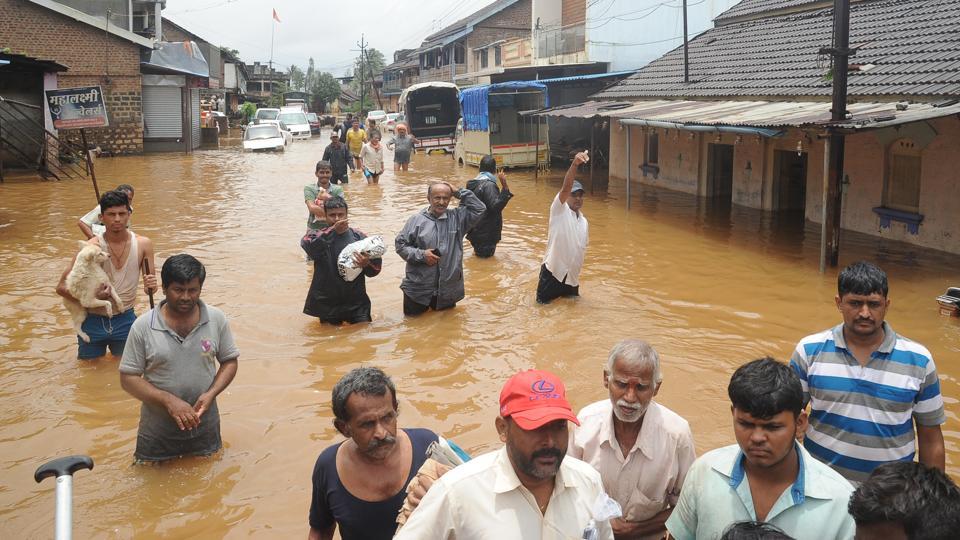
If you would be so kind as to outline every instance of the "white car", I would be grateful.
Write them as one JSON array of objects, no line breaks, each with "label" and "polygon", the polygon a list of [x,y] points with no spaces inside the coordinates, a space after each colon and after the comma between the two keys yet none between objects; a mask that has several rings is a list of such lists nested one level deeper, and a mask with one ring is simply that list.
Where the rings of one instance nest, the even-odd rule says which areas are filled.
[{"label": "white car", "polygon": [[281,111],[277,118],[277,120],[286,126],[294,138],[303,139],[309,139],[312,135],[308,118],[306,114],[301,111]]},{"label": "white car", "polygon": [[396,124],[403,121],[403,115],[399,113],[387,113],[385,120],[381,124],[384,128],[391,132],[395,132]]},{"label": "white car", "polygon": [[382,110],[374,110],[368,112],[366,119],[367,121],[374,120],[379,124],[383,122],[387,117],[387,113]]},{"label": "white car", "polygon": [[256,110],[256,113],[254,117],[254,121],[273,120],[277,120],[277,118],[280,113],[280,109],[274,108],[261,108]]},{"label": "white car", "polygon": [[285,150],[286,145],[292,141],[292,135],[287,131],[281,129],[280,125],[273,123],[263,123],[259,124],[251,124],[245,129],[243,140],[243,146],[244,150]]}]

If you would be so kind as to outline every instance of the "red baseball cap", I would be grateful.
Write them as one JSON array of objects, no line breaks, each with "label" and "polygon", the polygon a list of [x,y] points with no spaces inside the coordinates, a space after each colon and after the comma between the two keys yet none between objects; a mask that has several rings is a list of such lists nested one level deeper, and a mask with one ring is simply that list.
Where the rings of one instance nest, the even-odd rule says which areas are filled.
[{"label": "red baseball cap", "polygon": [[500,417],[510,417],[523,429],[528,431],[536,429],[554,420],[565,419],[580,425],[565,396],[565,387],[562,381],[552,373],[540,370],[527,370],[514,375],[505,384],[500,395]]}]

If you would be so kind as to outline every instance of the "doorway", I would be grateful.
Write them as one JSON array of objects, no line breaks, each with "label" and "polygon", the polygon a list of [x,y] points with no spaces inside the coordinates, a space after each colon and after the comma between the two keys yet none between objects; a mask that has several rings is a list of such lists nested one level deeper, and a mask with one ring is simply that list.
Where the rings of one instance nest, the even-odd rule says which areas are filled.
[{"label": "doorway", "polygon": [[807,168],[808,155],[804,152],[799,155],[795,151],[777,150],[774,156],[775,181],[774,186],[774,206],[777,211],[785,211],[796,212],[802,215],[805,209]]},{"label": "doorway", "polygon": [[709,143],[707,161],[707,197],[725,201],[732,201],[733,185],[733,165],[734,149],[733,145]]}]

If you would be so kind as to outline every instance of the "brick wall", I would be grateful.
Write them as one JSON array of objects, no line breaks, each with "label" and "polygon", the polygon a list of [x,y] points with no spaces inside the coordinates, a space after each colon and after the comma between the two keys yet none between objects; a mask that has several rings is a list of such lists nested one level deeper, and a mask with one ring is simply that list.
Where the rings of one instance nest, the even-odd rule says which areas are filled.
[{"label": "brick wall", "polygon": [[[0,48],[7,47],[14,53],[57,62],[67,67],[68,71],[59,73],[57,86],[63,88],[100,84],[104,93],[110,122],[110,128],[87,129],[88,142],[100,146],[102,150],[116,154],[142,153],[143,149],[143,137],[141,100],[140,47],[133,43],[74,20],[53,11],[22,0],[0,0]],[[79,131],[60,131],[61,136],[79,139]]]},{"label": "brick wall", "polygon": [[586,14],[586,0],[562,0],[561,17],[561,23],[563,27],[576,24],[581,24],[585,22]]},{"label": "brick wall", "polygon": [[[531,8],[532,0],[521,0],[475,25],[474,31],[466,37],[466,41],[468,72],[478,71],[482,68],[475,64],[473,49],[487,45],[495,41],[518,37],[523,38],[529,38],[531,34]],[[488,68],[495,68],[494,55],[490,48]]]}]

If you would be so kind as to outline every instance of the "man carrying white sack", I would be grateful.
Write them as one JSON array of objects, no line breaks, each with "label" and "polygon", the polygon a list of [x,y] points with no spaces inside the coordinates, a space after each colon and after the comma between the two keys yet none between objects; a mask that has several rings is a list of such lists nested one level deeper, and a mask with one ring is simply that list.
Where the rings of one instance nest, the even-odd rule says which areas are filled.
[{"label": "man carrying white sack", "polygon": [[341,197],[335,195],[324,202],[328,228],[314,232],[308,232],[301,242],[301,246],[314,262],[314,272],[303,310],[305,314],[316,317],[322,322],[332,324],[371,322],[371,303],[365,288],[365,277],[373,277],[380,274],[383,259],[371,257],[359,250],[352,255],[353,266],[363,270],[354,280],[348,280],[341,276],[338,263],[341,252],[351,244],[365,239],[366,235],[359,230],[349,227],[347,202]]}]

